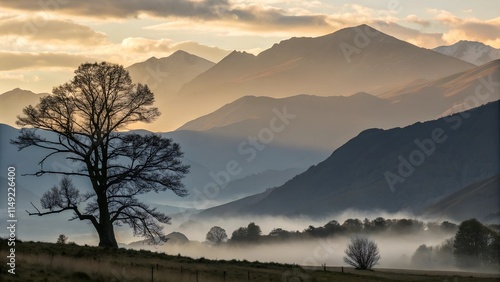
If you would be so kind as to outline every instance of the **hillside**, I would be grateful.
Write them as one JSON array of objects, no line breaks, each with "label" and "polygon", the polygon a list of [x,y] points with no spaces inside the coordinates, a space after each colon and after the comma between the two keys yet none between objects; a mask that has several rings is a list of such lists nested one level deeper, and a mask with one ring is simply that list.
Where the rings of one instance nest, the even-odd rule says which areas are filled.
[{"label": "hillside", "polygon": [[474,64],[478,66],[496,60],[500,59],[500,50],[487,45],[480,42],[462,40],[452,45],[446,46],[440,46],[433,49],[435,51],[445,55],[451,56],[458,59]]},{"label": "hillside", "polygon": [[[499,173],[500,169],[498,161],[500,138],[498,130],[500,126],[500,102],[495,102],[467,112],[436,120],[388,130],[374,129],[366,130],[333,152],[329,158],[292,179],[282,186],[275,189],[260,201],[238,208],[238,214],[283,215],[325,215],[350,209],[367,210],[385,210],[391,212],[405,210],[414,211],[436,202],[470,184]],[[419,148],[420,141],[428,145],[428,138],[435,138],[434,147]],[[410,156],[416,165],[408,164]],[[220,213],[227,213],[227,209],[222,209]],[[215,207],[211,213],[217,215]],[[428,156],[421,150],[427,150]],[[398,170],[402,171],[400,176]]]},{"label": "hillside", "polygon": [[397,88],[381,95],[380,97],[388,100],[405,111],[405,115],[414,117],[415,121],[435,118],[470,109],[486,103],[496,101],[500,99],[500,86],[498,78],[500,77],[500,60],[496,60],[475,68],[436,80],[422,83],[418,83],[401,88]]},{"label": "hillside", "polygon": [[[467,272],[419,271],[410,271],[390,269],[379,269],[375,272],[371,271],[358,271],[348,267],[342,267],[343,273],[339,267],[328,267],[328,271],[324,271],[317,266],[313,267],[303,267],[295,265],[274,263],[253,262],[236,260],[211,260],[203,258],[192,258],[180,255],[168,255],[161,253],[149,251],[139,251],[123,249],[113,250],[87,246],[80,246],[72,244],[60,244],[18,241],[17,255],[23,257],[22,263],[16,264],[16,275],[9,274],[5,271],[0,272],[0,281],[12,281],[68,281],[77,282],[94,281],[98,282],[117,281],[205,281],[209,282],[224,281],[260,281],[264,282],[281,281],[284,277],[290,280],[300,277],[306,277],[314,281],[340,281],[355,282],[378,281],[435,281],[452,280],[458,276],[463,282],[481,281],[488,282],[497,281],[498,274],[482,274]],[[6,249],[0,249],[0,255],[7,256]],[[0,239],[1,245],[7,245],[7,240]]]},{"label": "hillside", "polygon": [[[196,119],[182,126],[179,130],[187,130],[203,132],[217,136],[223,136],[246,140],[249,136],[257,136],[260,131],[265,128],[270,128],[272,122],[276,128],[271,145],[282,144],[296,148],[311,148],[329,151],[338,147],[363,130],[372,127],[380,127],[387,128],[405,125],[413,119],[406,119],[398,109],[392,106],[391,102],[365,93],[358,93],[349,97],[339,96],[324,97],[308,95],[301,95],[284,98],[276,98],[247,96],[233,102],[208,115]],[[277,118],[286,116],[287,120],[283,121]]]},{"label": "hillside", "polygon": [[461,221],[471,218],[476,218],[484,222],[491,221],[493,223],[497,223],[500,217],[500,175],[497,175],[474,183],[468,186],[430,206],[423,209],[422,214],[423,216],[432,217],[450,218],[454,220]]}]

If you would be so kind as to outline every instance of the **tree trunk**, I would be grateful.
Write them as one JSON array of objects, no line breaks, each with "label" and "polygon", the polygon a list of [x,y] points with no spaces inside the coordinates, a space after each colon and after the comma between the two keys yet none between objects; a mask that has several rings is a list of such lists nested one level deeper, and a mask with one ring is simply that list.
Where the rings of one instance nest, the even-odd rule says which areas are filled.
[{"label": "tree trunk", "polygon": [[113,225],[109,223],[105,225],[100,224],[98,232],[99,236],[99,246],[101,247],[118,248],[118,246],[117,242],[115,238],[113,226]]},{"label": "tree trunk", "polygon": [[107,198],[102,196],[98,198],[98,202],[100,217],[99,227],[97,231],[99,235],[99,246],[101,247],[118,248],[118,245],[115,236],[114,232],[114,228],[110,218],[109,211],[107,203]]}]

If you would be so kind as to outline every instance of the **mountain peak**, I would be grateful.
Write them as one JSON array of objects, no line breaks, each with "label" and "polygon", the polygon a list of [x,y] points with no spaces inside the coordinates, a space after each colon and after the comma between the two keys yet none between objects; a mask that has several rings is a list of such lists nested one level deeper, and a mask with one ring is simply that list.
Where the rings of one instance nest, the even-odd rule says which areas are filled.
[{"label": "mountain peak", "polygon": [[500,49],[496,49],[492,47],[481,42],[461,40],[452,45],[446,46],[440,46],[433,49],[434,51],[453,57],[457,58],[462,60],[479,66],[497,59],[500,59]]},{"label": "mountain peak", "polygon": [[195,55],[194,55],[182,50],[178,50],[176,51],[169,56],[168,56],[169,58],[176,57],[195,57]]}]

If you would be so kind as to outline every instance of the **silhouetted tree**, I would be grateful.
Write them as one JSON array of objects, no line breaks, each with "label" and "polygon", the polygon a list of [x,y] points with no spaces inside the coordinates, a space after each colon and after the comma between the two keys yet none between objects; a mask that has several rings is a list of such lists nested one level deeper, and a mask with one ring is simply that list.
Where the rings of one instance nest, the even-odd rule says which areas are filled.
[{"label": "silhouetted tree", "polygon": [[493,236],[493,239],[489,247],[488,255],[489,261],[490,263],[494,263],[499,264],[500,262],[500,236],[498,233]]},{"label": "silhouetted tree", "polygon": [[443,221],[441,224],[441,229],[445,232],[456,232],[458,227],[457,225],[448,221]]},{"label": "silhouetted tree", "polygon": [[488,247],[493,241],[494,237],[492,231],[475,219],[471,219],[465,221],[460,224],[455,237],[454,246],[453,244],[454,254],[456,257],[458,265],[462,267],[471,267],[479,265],[480,263],[488,260]]},{"label": "silhouetted tree", "polygon": [[290,232],[281,228],[274,228],[269,234],[270,237],[274,238],[283,239],[281,240],[288,239],[290,236]]},{"label": "silhouetted tree", "polygon": [[59,244],[66,244],[66,243],[68,239],[68,237],[63,234],[60,234],[58,238],[56,243]]},{"label": "silhouetted tree", "polygon": [[331,220],[326,224],[324,226],[325,236],[329,236],[341,233],[346,230],[335,220]]},{"label": "silhouetted tree", "polygon": [[247,240],[247,233],[248,235],[247,228],[245,227],[241,227],[232,232],[231,241],[234,242],[242,242]]},{"label": "silhouetted tree", "polygon": [[227,240],[227,236],[226,231],[222,228],[218,226],[213,226],[206,235],[206,241],[213,245],[218,245],[226,241]]},{"label": "silhouetted tree", "polygon": [[419,246],[415,252],[412,257],[412,262],[413,266],[426,269],[435,269],[445,267],[449,267],[453,266],[454,262],[453,251],[453,244],[454,240],[452,238],[446,240],[439,245],[435,246],[429,246],[423,245]]},{"label": "silhouetted tree", "polygon": [[433,265],[433,257],[432,255],[433,249],[430,245],[429,247],[424,244],[419,246],[413,255],[411,261],[412,265],[416,267],[425,268],[431,268]]},{"label": "silhouetted tree", "polygon": [[396,219],[391,221],[391,230],[396,233],[399,234],[414,234],[419,231],[423,230],[424,225],[423,222],[417,221],[419,220],[405,219],[400,219],[398,220]]},{"label": "silhouetted tree", "polygon": [[353,233],[358,233],[362,231],[363,229],[363,223],[358,219],[346,219],[342,225],[348,232]]},{"label": "silhouetted tree", "polygon": [[454,238],[449,238],[451,239],[447,239],[439,245],[433,248],[434,261],[437,266],[440,267],[449,267],[453,266],[455,261],[453,253]]},{"label": "silhouetted tree", "polygon": [[388,227],[388,223],[387,220],[382,217],[377,217],[376,219],[372,220],[371,224],[373,232],[381,232],[386,231]]},{"label": "silhouetted tree", "polygon": [[377,264],[381,257],[380,256],[378,248],[375,242],[372,241],[365,237],[359,236],[353,236],[350,243],[345,251],[346,256],[343,258],[344,262],[350,265],[355,267],[357,269],[361,269],[365,270],[370,269]]},{"label": "silhouetted tree", "polygon": [[258,241],[262,233],[260,226],[257,225],[253,222],[251,222],[247,227],[247,240],[250,241]]},{"label": "silhouetted tree", "polygon": [[[123,133],[129,124],[140,122],[152,123],[161,113],[153,106],[154,96],[147,85],[133,84],[128,73],[122,66],[103,62],[94,64],[87,63],[80,65],[71,81],[53,89],[53,94],[41,98],[38,105],[26,107],[23,111],[24,115],[18,118],[17,124],[24,127],[17,139],[10,141],[21,150],[30,147],[35,147],[47,151],[47,155],[40,161],[40,169],[34,175],[54,174],[88,179],[91,187],[90,192],[80,194],[84,187],[75,188],[68,178],[63,178],[60,184],[43,195],[41,203],[47,212],[36,211],[28,214],[41,216],[66,211],[74,212],[73,219],[90,221],[99,235],[99,246],[117,248],[113,225],[127,224],[133,229],[134,235],[145,236],[151,243],[165,240],[160,223],[169,223],[170,218],[138,200],[137,196],[151,192],[159,192],[169,190],[182,197],[187,194],[181,182],[182,177],[188,172],[188,166],[183,165],[180,160],[183,155],[178,144],[169,139],[153,134],[142,135],[135,133]],[[76,164],[76,168],[63,170],[52,169],[44,165],[48,160],[60,155]],[[50,132],[43,137],[37,133],[38,129]],[[87,204],[81,211],[82,203]]]}]

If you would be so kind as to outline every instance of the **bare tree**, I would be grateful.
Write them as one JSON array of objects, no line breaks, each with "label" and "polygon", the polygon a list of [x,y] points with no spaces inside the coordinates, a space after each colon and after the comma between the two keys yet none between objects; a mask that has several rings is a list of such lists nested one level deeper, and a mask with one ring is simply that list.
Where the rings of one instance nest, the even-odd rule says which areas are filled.
[{"label": "bare tree", "polygon": [[208,242],[213,245],[218,245],[226,241],[228,237],[225,230],[222,228],[218,226],[215,226],[211,228],[207,234],[206,237],[207,242]]},{"label": "bare tree", "polygon": [[370,269],[377,264],[381,257],[380,257],[378,248],[375,242],[372,241],[365,237],[357,236],[353,236],[350,243],[345,251],[346,256],[343,258],[345,263],[355,267],[357,269],[364,269],[362,270]]},{"label": "bare tree", "polygon": [[68,237],[63,234],[60,234],[58,238],[56,243],[59,244],[66,244],[66,243],[68,239]]},{"label": "bare tree", "polygon": [[[188,171],[188,166],[183,165],[180,160],[183,155],[179,145],[168,139],[155,134],[143,135],[123,132],[129,124],[140,122],[153,122],[161,113],[153,106],[154,96],[147,85],[133,84],[128,73],[122,66],[104,62],[92,64],[88,63],[80,65],[71,81],[53,89],[53,94],[41,98],[38,105],[26,107],[23,111],[24,115],[19,117],[17,124],[23,127],[19,136],[11,142],[21,150],[30,147],[36,147],[47,151],[47,155],[39,162],[40,169],[32,175],[40,176],[47,174],[64,175],[62,182],[43,195],[41,205],[48,212],[42,212],[35,207],[36,211],[28,214],[41,216],[69,210],[73,212],[73,219],[87,220],[92,223],[99,236],[99,246],[117,248],[113,225],[128,224],[133,230],[135,235],[146,237],[151,242],[165,239],[160,223],[169,223],[170,218],[138,200],[137,196],[151,192],[159,192],[169,190],[180,196],[185,196],[187,192],[180,181]],[[51,169],[44,166],[47,161],[60,155],[76,164],[75,169],[61,170]],[[85,187],[76,188],[68,177],[81,177],[88,179],[90,188],[86,193],[80,193]],[[36,130],[50,132],[42,137]]]}]

